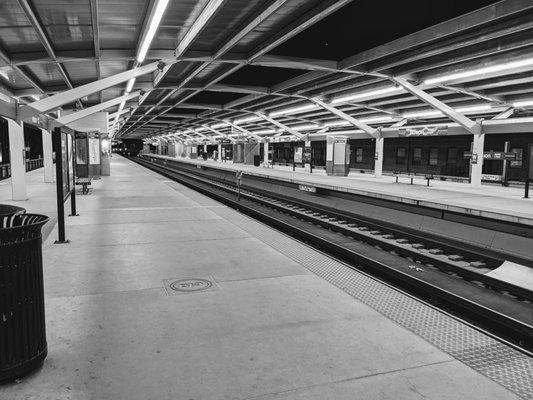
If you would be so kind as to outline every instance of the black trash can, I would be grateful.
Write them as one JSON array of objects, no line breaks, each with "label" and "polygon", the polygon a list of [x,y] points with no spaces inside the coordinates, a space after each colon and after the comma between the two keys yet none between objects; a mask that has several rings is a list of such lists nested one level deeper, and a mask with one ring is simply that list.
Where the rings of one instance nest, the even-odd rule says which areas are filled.
[{"label": "black trash can", "polygon": [[260,155],[254,155],[254,166],[260,166],[260,163],[261,159]]},{"label": "black trash can", "polygon": [[20,214],[24,214],[26,211],[24,208],[15,206],[9,205],[0,204],[0,218],[4,217],[8,217],[14,215]]},{"label": "black trash can", "polygon": [[20,377],[39,367],[47,356],[47,347],[45,329],[44,296],[42,258],[42,243],[41,228],[49,219],[45,215],[31,214],[26,214],[16,210],[11,210],[17,214],[8,215],[5,206],[0,206],[0,217],[0,383],[10,381]]}]

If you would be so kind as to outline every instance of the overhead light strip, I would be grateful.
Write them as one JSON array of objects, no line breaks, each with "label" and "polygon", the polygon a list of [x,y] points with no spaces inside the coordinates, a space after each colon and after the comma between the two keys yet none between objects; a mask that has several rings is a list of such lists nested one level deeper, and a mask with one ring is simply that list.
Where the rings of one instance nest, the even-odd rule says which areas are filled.
[{"label": "overhead light strip", "polygon": [[474,69],[467,71],[459,72],[442,76],[431,78],[424,80],[424,83],[428,85],[472,77],[479,75],[488,74],[503,71],[510,70],[533,65],[533,58],[529,58],[521,60],[513,61],[507,63],[499,64],[481,68]]},{"label": "overhead light strip", "polygon": [[137,62],[142,63],[145,58],[152,41],[159,27],[162,18],[169,2],[169,0],[158,0],[154,13],[149,23],[149,27],[147,33],[143,39],[142,43],[139,49],[137,56]]}]

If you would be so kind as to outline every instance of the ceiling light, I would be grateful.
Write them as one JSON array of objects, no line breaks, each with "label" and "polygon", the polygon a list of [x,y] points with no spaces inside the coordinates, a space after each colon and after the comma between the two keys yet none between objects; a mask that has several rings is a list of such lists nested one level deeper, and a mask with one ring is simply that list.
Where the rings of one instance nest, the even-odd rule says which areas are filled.
[{"label": "ceiling light", "polygon": [[314,104],[305,104],[307,105],[303,105],[285,109],[280,110],[269,113],[269,117],[274,117],[282,115],[298,113],[307,111],[312,110],[318,108],[318,106]]},{"label": "ceiling light", "polygon": [[356,93],[344,95],[333,99],[330,104],[336,104],[356,100],[369,97],[376,96],[389,93],[403,91],[403,88],[395,86],[387,87],[386,88],[378,89],[366,92]]},{"label": "ceiling light", "polygon": [[229,124],[225,122],[220,122],[222,123],[218,123],[210,126],[212,127],[210,128],[214,129],[221,128],[229,125]]},{"label": "ceiling light", "polygon": [[291,127],[292,129],[297,130],[306,130],[317,129],[320,127],[316,124],[302,124],[304,125],[299,125]]},{"label": "ceiling light", "polygon": [[513,106],[516,107],[522,107],[533,106],[533,100],[526,100],[522,101],[518,101],[513,103]]},{"label": "ceiling light", "polygon": [[261,129],[263,130],[252,131],[253,134],[259,134],[257,135],[266,134],[273,134],[277,133],[277,131],[273,129]]},{"label": "ceiling light", "polygon": [[[469,114],[483,111],[487,111],[491,110],[491,104],[483,104],[481,105],[455,108],[454,111],[465,114]],[[437,110],[428,110],[422,111],[402,114],[402,118],[411,118],[428,117],[445,115],[441,111]]]},{"label": "ceiling light", "polygon": [[237,124],[247,123],[248,122],[260,120],[262,118],[255,116],[249,116],[251,117],[246,117],[234,120],[234,123]]},{"label": "ceiling light", "polygon": [[489,104],[484,104],[480,105],[470,106],[456,108],[454,109],[456,112],[468,114],[469,113],[475,113],[475,112],[491,110],[491,105]]},{"label": "ceiling light", "polygon": [[366,123],[370,123],[385,122],[390,121],[393,119],[392,116],[381,116],[377,117],[372,117],[359,119],[360,122]]},{"label": "ceiling light", "polygon": [[158,0],[155,9],[155,11],[149,23],[149,28],[145,37],[144,37],[137,56],[137,62],[142,63],[146,56],[147,52],[156,33],[162,18],[168,4],[169,0]]},{"label": "ceiling light", "polygon": [[424,83],[428,85],[448,81],[472,77],[474,76],[508,70],[533,65],[533,58],[529,58],[527,59],[521,60],[485,67],[456,73],[428,79],[424,80]]},{"label": "ceiling light", "polygon": [[135,83],[135,78],[131,78],[128,82],[126,89],[126,94],[130,93],[132,91],[134,83]]},{"label": "ceiling light", "polygon": [[326,122],[322,125],[325,127],[332,127],[348,125],[350,124],[349,122],[341,120],[339,120],[337,121]]},{"label": "ceiling light", "polygon": [[4,70],[0,69],[0,77],[2,77],[6,80],[9,81],[10,79],[9,80],[9,75]]}]

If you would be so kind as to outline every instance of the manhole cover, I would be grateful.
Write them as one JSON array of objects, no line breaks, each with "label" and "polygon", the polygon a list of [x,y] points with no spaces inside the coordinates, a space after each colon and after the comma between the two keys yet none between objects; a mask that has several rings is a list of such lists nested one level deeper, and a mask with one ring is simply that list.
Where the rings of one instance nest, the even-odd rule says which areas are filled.
[{"label": "manhole cover", "polygon": [[164,280],[164,284],[168,295],[188,293],[205,292],[203,291],[215,290],[218,288],[215,283],[213,278],[209,277],[210,278],[196,278],[174,279],[170,279]]}]

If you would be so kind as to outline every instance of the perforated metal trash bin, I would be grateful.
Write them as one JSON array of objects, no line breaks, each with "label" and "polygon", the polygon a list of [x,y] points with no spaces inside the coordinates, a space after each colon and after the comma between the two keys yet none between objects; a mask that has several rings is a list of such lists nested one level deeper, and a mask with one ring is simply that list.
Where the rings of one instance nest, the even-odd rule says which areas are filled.
[{"label": "perforated metal trash bin", "polygon": [[42,243],[41,228],[49,219],[45,215],[25,214],[20,212],[16,214],[6,215],[0,215],[0,383],[13,380],[28,373],[41,365],[47,354],[47,347],[45,329],[44,298],[42,258]]}]

